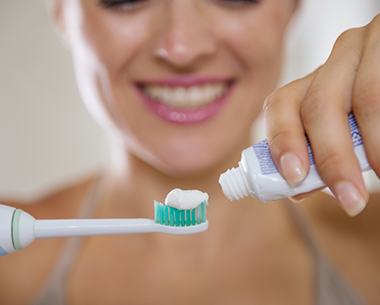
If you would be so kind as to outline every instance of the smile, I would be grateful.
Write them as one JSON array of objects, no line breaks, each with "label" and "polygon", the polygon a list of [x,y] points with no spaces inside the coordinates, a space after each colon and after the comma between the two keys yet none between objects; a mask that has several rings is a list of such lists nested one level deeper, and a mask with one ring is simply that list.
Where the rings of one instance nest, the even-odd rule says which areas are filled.
[{"label": "smile", "polygon": [[157,115],[161,118],[170,122],[187,124],[200,122],[215,116],[223,106],[227,96],[231,90],[232,84],[232,80],[220,79],[212,79],[179,78],[170,80],[146,82],[139,82],[137,86],[146,105]]}]

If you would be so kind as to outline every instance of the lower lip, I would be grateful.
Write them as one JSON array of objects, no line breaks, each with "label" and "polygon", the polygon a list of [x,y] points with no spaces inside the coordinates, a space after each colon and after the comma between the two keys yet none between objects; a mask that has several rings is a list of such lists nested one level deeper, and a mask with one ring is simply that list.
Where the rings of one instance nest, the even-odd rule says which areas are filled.
[{"label": "lower lip", "polygon": [[159,117],[165,120],[173,123],[182,124],[192,124],[202,122],[212,118],[212,117],[216,116],[225,103],[229,94],[230,94],[232,88],[231,84],[226,90],[223,95],[216,99],[212,102],[206,105],[201,106],[196,108],[188,109],[184,109],[178,108],[164,104],[148,96],[143,92],[141,88],[137,88],[139,92],[142,97],[144,104],[150,109]]}]

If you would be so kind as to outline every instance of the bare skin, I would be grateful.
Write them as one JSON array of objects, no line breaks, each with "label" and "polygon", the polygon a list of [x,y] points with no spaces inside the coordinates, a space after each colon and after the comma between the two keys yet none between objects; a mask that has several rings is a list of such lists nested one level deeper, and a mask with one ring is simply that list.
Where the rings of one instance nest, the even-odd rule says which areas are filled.
[{"label": "bare skin", "polygon": [[[208,190],[211,195],[209,211],[210,230],[206,233],[185,237],[177,237],[161,235],[146,235],[115,237],[98,237],[86,239],[73,265],[75,271],[69,276],[67,294],[70,304],[152,304],[160,300],[167,303],[192,304],[195,300],[200,304],[227,303],[249,304],[253,301],[264,304],[312,304],[312,273],[313,261],[299,233],[290,219],[284,203],[266,205],[251,199],[232,204],[224,198],[215,182],[208,183]],[[313,196],[297,207],[302,210],[314,228],[323,251],[328,254],[338,270],[355,290],[370,304],[377,304],[378,289],[376,283],[380,281],[378,260],[380,249],[376,241],[380,236],[380,231],[377,223],[380,195],[372,195],[367,210],[354,219],[347,217],[330,196],[321,193]],[[2,304],[28,304],[46,282],[64,244],[64,239],[38,241],[21,252],[1,259],[0,295]],[[125,177],[108,172],[103,184],[99,205],[93,217],[149,217],[151,213],[151,198],[157,198],[157,192],[147,192],[144,185],[144,191],[138,192],[138,182],[130,188],[125,184]],[[44,218],[75,217],[82,202],[97,179],[92,178],[49,196],[28,208],[21,207],[37,217]],[[136,193],[145,195],[138,197]]]},{"label": "bare skin", "polygon": [[[199,304],[217,303],[262,304],[313,304],[312,263],[310,254],[288,214],[284,203],[265,205],[250,198],[232,205],[224,198],[217,183],[219,174],[239,161],[241,150],[249,145],[249,128],[260,113],[265,98],[275,87],[280,72],[284,31],[294,11],[296,0],[241,1],[221,0],[150,0],[130,2],[103,0],[55,0],[52,7],[54,19],[73,57],[81,92],[90,111],[112,136],[117,138],[115,163],[107,171],[94,217],[149,217],[152,213],[152,199],[161,199],[174,187],[202,189],[210,194],[209,220],[211,229],[206,233],[184,238],[160,235],[95,238],[86,239],[74,263],[74,271],[68,280],[67,294],[70,304],[148,304],[152,303]],[[306,127],[315,150],[316,165],[323,179],[341,201],[340,205],[332,198],[318,193],[299,206],[316,232],[319,242],[344,277],[369,305],[379,304],[378,285],[380,281],[379,255],[379,195],[372,195],[367,209],[354,219],[343,214],[342,207],[351,215],[356,215],[365,208],[368,195],[362,183],[357,162],[354,158],[346,124],[346,115],[352,108],[357,116],[372,167],[379,174],[378,108],[378,48],[379,16],[367,26],[347,33],[338,40],[330,59],[317,71],[272,93],[265,104],[265,114],[272,154],[278,167],[291,184],[298,183],[307,171],[308,165],[304,135]],[[191,125],[178,125],[169,123],[145,107],[136,91],[136,82],[143,80],[153,86],[159,86],[161,80],[169,77],[182,78],[211,77],[233,80],[233,91],[223,109],[211,120]],[[63,240],[37,241],[25,251],[0,259],[0,303],[6,305],[26,304],[39,292],[55,264],[64,244]],[[38,218],[64,218],[75,217],[88,191],[95,182],[93,178],[77,183],[36,202],[30,207],[21,206]],[[293,158],[283,158],[288,153],[296,154],[302,161],[296,166]],[[19,203],[3,200],[15,206]]]}]

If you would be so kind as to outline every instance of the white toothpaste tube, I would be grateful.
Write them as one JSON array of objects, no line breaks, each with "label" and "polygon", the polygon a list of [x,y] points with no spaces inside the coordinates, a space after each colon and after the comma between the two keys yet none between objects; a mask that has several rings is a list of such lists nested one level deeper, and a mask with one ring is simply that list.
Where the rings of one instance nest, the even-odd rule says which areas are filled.
[{"label": "white toothpaste tube", "polygon": [[[304,180],[297,186],[291,187],[281,175],[275,165],[272,159],[267,140],[264,140],[246,149],[242,153],[242,157],[238,167],[228,170],[220,176],[219,182],[226,197],[232,200],[238,200],[250,195],[264,201],[271,201],[308,192],[326,186],[318,174],[310,145],[308,143],[308,152],[310,164],[310,169],[308,174]],[[365,152],[361,135],[354,116],[351,112],[348,118],[354,150],[360,164],[361,169],[363,172],[371,169],[368,162]]]}]

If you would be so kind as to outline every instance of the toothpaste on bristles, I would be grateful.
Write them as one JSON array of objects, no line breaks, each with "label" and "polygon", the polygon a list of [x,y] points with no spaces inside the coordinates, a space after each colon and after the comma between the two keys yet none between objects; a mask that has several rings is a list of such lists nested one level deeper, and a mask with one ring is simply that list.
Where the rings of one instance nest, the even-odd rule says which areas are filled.
[{"label": "toothpaste on bristles", "polygon": [[197,207],[202,203],[208,204],[209,197],[207,193],[196,190],[184,190],[177,188],[169,192],[166,197],[165,201],[165,205],[176,208],[180,210],[189,210],[193,209]]}]

